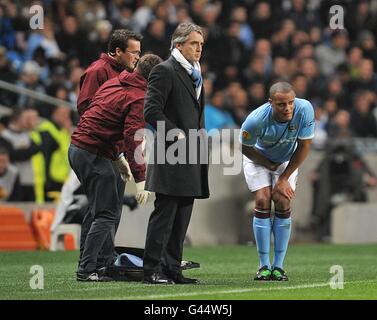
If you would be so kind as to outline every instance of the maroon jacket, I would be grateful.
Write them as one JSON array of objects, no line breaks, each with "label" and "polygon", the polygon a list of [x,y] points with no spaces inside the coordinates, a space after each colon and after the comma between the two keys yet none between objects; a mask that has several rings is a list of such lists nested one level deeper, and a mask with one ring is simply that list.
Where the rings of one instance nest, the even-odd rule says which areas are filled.
[{"label": "maroon jacket", "polygon": [[96,93],[86,111],[81,117],[78,125],[71,138],[71,142],[78,147],[87,151],[104,157],[112,160],[116,160],[121,152],[124,152],[129,163],[133,175],[136,182],[145,181],[145,164],[138,164],[135,160],[135,156],[144,160],[141,149],[142,136],[138,137],[138,141],[133,140],[137,130],[145,128],[146,124],[143,117],[144,99],[147,88],[147,81],[136,70],[132,73],[124,71],[117,77],[109,80],[102,85]]},{"label": "maroon jacket", "polygon": [[92,63],[86,70],[80,79],[80,91],[77,102],[77,109],[80,116],[84,113],[97,90],[104,82],[119,75],[124,69],[116,60],[110,57],[106,54],[102,53],[99,59]]}]

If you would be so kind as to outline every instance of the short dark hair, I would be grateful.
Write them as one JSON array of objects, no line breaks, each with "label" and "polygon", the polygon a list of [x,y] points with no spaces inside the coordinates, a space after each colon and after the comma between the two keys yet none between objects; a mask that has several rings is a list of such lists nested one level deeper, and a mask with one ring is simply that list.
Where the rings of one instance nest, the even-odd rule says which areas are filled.
[{"label": "short dark hair", "polygon": [[272,85],[269,90],[269,95],[272,100],[274,96],[277,92],[288,93],[294,90],[292,86],[292,85],[287,82],[283,81],[279,82],[278,82]]},{"label": "short dark hair", "polygon": [[154,54],[147,54],[143,56],[142,56],[138,62],[136,69],[147,81],[149,77],[150,73],[154,66],[155,66],[163,61],[160,57]]},{"label": "short dark hair", "polygon": [[108,52],[112,54],[114,54],[117,47],[121,49],[124,52],[128,46],[128,40],[132,39],[141,42],[143,36],[131,30],[125,29],[116,29],[112,34],[109,41],[108,46]]}]

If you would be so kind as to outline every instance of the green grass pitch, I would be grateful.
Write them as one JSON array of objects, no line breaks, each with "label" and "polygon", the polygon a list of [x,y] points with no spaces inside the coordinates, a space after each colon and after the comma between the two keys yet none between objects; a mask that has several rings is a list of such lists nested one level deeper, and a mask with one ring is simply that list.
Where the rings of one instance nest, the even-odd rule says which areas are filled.
[{"label": "green grass pitch", "polygon": [[[0,299],[109,299],[150,300],[157,299],[168,300],[172,299],[187,300],[239,300],[274,299],[377,299],[377,245],[291,244],[286,258],[285,268],[289,277],[289,282],[257,282],[252,280],[257,269],[258,261],[255,247],[242,246],[193,247],[185,248],[184,259],[201,262],[201,268],[184,271],[187,276],[199,278],[202,282],[198,285],[149,285],[132,282],[82,283],[75,280],[78,251],[62,252],[0,252]],[[39,265],[43,267],[44,278],[43,289],[31,289],[30,281],[33,276],[30,272],[32,265]],[[333,265],[342,266],[344,278],[343,288],[332,289],[330,285],[332,277],[341,275],[338,270],[333,274],[329,271]],[[339,281],[332,282],[336,285],[342,285]]]}]

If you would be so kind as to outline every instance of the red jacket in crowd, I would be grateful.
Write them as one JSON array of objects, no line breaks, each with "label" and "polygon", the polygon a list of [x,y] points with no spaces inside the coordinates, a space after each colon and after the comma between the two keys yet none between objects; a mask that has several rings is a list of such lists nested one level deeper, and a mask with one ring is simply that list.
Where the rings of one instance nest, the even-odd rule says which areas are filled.
[{"label": "red jacket in crowd", "polygon": [[[132,74],[127,71],[123,71],[119,76],[109,80],[100,87],[85,112],[81,117],[78,125],[71,138],[71,142],[78,147],[87,151],[115,161],[123,151],[129,163],[135,182],[145,181],[145,164],[138,164],[135,160],[135,156],[143,159],[141,148],[142,136],[137,137],[137,142],[134,137],[137,130],[145,128],[145,123],[143,114],[144,104],[144,100],[147,88],[147,81],[135,70]],[[134,155],[137,149],[138,154]]]},{"label": "red jacket in crowd", "polygon": [[104,83],[108,80],[113,78],[119,75],[125,68],[117,62],[117,61],[106,54],[102,53],[99,59],[92,63],[86,70],[80,79],[80,91],[77,102],[77,109],[80,116],[85,112],[98,88]]}]

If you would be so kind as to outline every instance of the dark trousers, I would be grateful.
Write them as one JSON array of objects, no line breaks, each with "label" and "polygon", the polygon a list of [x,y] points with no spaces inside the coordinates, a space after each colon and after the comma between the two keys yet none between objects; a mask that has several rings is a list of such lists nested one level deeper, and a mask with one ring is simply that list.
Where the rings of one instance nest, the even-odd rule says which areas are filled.
[{"label": "dark trousers", "polygon": [[177,273],[181,273],[181,263],[183,251],[183,245],[190,220],[194,201],[194,197],[179,197],[160,194],[156,192],[156,199],[154,203],[155,208],[150,217],[148,226],[144,254],[143,264],[144,274],[151,274],[155,272],[162,272],[170,274]]},{"label": "dark trousers", "polygon": [[88,208],[82,224],[79,267],[78,265],[78,272],[90,273],[96,270],[98,263],[98,257],[102,249],[102,256],[108,260],[107,264],[111,263],[113,259],[115,234],[120,220],[122,208],[125,185],[120,176],[119,171],[112,161],[79,148],[71,144],[68,153],[70,165],[76,174],[82,185],[84,192],[88,199]]},{"label": "dark trousers", "polygon": [[[102,267],[111,265],[115,260],[117,256],[114,247],[114,241],[117,230],[120,222],[121,212],[116,222],[114,228],[110,233],[106,239],[97,257],[96,270]],[[87,236],[94,220],[94,217],[92,213],[92,207],[88,205],[84,217],[81,227],[80,248],[80,255],[79,264],[82,259],[86,241]],[[123,203],[123,196],[121,200]],[[119,193],[122,193],[121,189]],[[120,185],[120,189],[122,188]],[[123,192],[124,194],[124,187]]]}]

